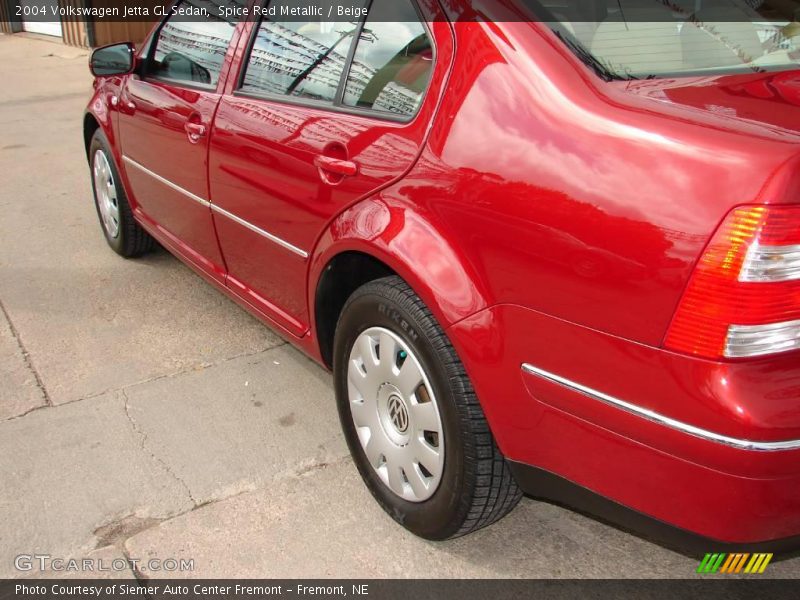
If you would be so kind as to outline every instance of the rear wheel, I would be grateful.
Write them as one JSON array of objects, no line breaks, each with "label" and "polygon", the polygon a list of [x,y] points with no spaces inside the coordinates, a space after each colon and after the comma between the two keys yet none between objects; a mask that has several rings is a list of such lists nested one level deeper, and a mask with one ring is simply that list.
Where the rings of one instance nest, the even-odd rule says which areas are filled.
[{"label": "rear wheel", "polygon": [[155,245],[154,239],[134,220],[131,209],[108,143],[102,131],[98,129],[91,140],[89,155],[92,184],[96,209],[104,235],[110,247],[123,257],[137,257],[151,250]]},{"label": "rear wheel", "polygon": [[489,427],[466,372],[444,332],[426,306],[402,279],[392,276],[363,285],[348,300],[340,316],[334,343],[334,372],[339,415],[352,456],[364,481],[377,501],[394,519],[418,536],[437,540],[460,536],[496,521],[512,510],[522,495],[492,437]]}]

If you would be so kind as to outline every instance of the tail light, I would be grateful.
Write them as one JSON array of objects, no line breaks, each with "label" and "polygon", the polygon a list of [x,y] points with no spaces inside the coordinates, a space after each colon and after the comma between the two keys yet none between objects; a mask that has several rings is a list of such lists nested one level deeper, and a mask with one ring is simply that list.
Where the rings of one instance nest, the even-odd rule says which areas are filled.
[{"label": "tail light", "polygon": [[800,349],[800,206],[748,206],[735,209],[726,218],[711,240],[691,277],[665,338],[665,346],[672,350],[710,358],[744,358]]}]

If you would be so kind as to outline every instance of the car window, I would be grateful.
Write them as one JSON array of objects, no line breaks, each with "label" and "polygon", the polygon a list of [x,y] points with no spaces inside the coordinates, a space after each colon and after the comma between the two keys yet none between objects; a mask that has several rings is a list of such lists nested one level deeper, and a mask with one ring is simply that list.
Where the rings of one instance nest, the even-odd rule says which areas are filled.
[{"label": "car window", "polygon": [[539,8],[546,24],[579,58],[594,68],[607,79],[641,79],[696,75],[715,75],[763,72],[796,69],[800,55],[800,0],[794,0],[617,0],[602,2],[567,3],[556,0],[545,0]]},{"label": "car window", "polygon": [[345,105],[401,115],[413,115],[419,106],[431,75],[433,64],[433,45],[410,0],[375,0],[357,44],[355,55],[347,80],[343,101]]},{"label": "car window", "polygon": [[[152,76],[207,86],[216,86],[230,41],[233,35],[237,22],[233,20],[226,21],[219,17],[215,6],[207,0],[182,0],[179,5],[188,10],[205,8],[205,16],[194,16],[191,20],[174,15],[169,18],[160,30],[153,52],[148,74]],[[233,0],[232,3],[243,7],[247,0]]]},{"label": "car window", "polygon": [[[276,94],[332,102],[335,98],[349,50],[358,27],[357,23],[310,21],[280,21],[264,17],[260,23],[247,65],[241,89],[248,92]],[[269,5],[280,16],[283,7],[292,8],[297,0],[273,0]]]}]

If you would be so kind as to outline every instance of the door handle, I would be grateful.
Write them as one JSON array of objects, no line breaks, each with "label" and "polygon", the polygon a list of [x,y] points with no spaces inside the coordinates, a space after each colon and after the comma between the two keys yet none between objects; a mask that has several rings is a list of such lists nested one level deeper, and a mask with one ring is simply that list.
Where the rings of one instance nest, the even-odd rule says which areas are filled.
[{"label": "door handle", "polygon": [[207,134],[207,127],[200,123],[188,122],[184,124],[184,128],[191,142],[196,143],[203,137]]},{"label": "door handle", "polygon": [[337,159],[326,156],[319,155],[314,158],[314,165],[321,170],[344,176],[355,176],[358,172],[358,165],[354,162],[346,160]]}]

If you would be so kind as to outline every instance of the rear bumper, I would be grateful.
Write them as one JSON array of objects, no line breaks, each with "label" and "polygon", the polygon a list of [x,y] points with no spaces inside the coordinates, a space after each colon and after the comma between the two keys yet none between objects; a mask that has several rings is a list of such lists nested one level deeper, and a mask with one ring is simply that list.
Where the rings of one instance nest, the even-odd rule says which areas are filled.
[{"label": "rear bumper", "polygon": [[[677,355],[576,326],[518,306],[497,306],[452,326],[449,332],[468,369],[500,447],[510,460],[541,469],[644,515],[688,532],[730,544],[756,544],[800,535],[800,362],[795,355],[775,361],[718,363]],[[546,490],[527,490],[531,494],[548,496]]]},{"label": "rear bumper", "polygon": [[684,554],[700,557],[709,552],[769,552],[778,553],[793,552],[800,548],[800,536],[757,542],[722,542],[670,524],[623,505],[555,474],[526,464],[510,461],[509,465],[516,480],[525,493],[537,498],[563,505],[649,539]]}]

